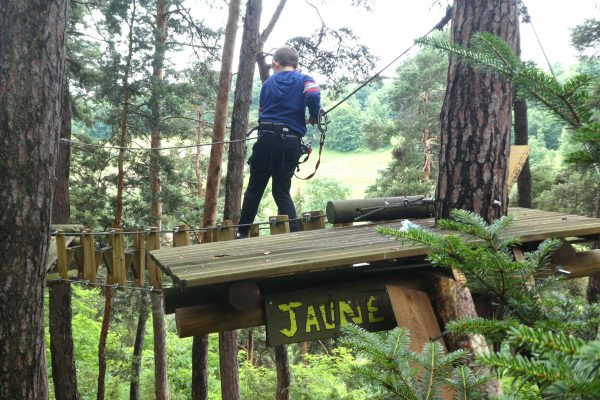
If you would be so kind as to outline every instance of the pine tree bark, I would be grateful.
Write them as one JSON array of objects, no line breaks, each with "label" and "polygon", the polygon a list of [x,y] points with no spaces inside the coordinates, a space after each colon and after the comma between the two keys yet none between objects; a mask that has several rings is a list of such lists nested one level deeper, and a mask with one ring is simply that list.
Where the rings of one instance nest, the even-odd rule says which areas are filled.
[{"label": "pine tree bark", "polygon": [[150,304],[149,297],[146,292],[140,292],[140,300],[138,308],[138,320],[132,358],[132,368],[130,386],[130,400],[138,400],[140,393],[139,382],[140,384],[140,376],[142,361],[142,354],[147,322],[148,316],[148,308]]},{"label": "pine tree bark", "polygon": [[112,287],[108,286],[105,293],[105,302],[99,342],[98,355],[98,362],[99,366],[98,379],[97,400],[103,400],[105,397],[105,388],[106,366],[106,355],[105,353],[107,338],[109,330],[112,311],[112,302],[113,294]]},{"label": "pine tree bark", "polygon": [[274,346],[275,354],[275,361],[277,373],[277,377],[276,400],[289,400],[289,389],[291,382],[291,375],[289,365],[287,346],[283,345]]},{"label": "pine tree bark", "polygon": [[[440,154],[439,161],[440,166],[436,198],[436,219],[448,218],[452,209],[472,210],[490,222],[506,214],[508,202],[507,182],[513,91],[510,81],[491,72],[484,72],[451,55],[448,71],[448,83],[441,116]],[[452,16],[451,40],[466,46],[473,34],[479,31],[488,31],[505,40],[514,50],[518,36],[518,27],[515,1],[485,0],[457,0],[454,4]]]},{"label": "pine tree bark", "polygon": [[[227,122],[229,93],[231,86],[232,69],[235,40],[240,9],[240,0],[232,0],[229,4],[229,14],[225,32],[225,37],[221,62],[221,68],[219,78],[219,87],[217,96],[214,125],[213,128],[213,143],[224,141]],[[211,149],[207,178],[205,195],[203,221],[203,226],[215,226],[217,215],[217,203],[222,173],[222,166],[224,148],[223,144],[212,144]]]},{"label": "pine tree bark", "polygon": [[161,223],[162,211],[160,165],[161,129],[162,101],[163,95],[165,46],[167,35],[167,6],[164,0],[156,0],[155,30],[153,65],[153,72],[151,80],[150,116],[151,138],[151,145],[150,162],[149,175],[151,190],[151,212],[154,226],[159,227]]},{"label": "pine tree bark", "polygon": [[[78,400],[80,396],[77,387],[76,369],[73,348],[72,323],[72,293],[70,283],[66,282],[58,282],[48,286],[49,298],[49,316],[50,348],[55,399],[60,400]],[[68,224],[70,219],[69,184],[70,162],[70,144],[62,141],[59,144],[59,150],[56,168],[56,177],[55,192],[53,200],[52,223],[61,224]],[[63,101],[60,139],[71,140],[71,104],[68,86],[68,81],[65,73],[65,80],[63,92]]]},{"label": "pine tree bark", "polygon": [[208,399],[208,335],[201,336],[193,337],[192,358],[192,400],[204,400]]},{"label": "pine tree bark", "polygon": [[0,234],[0,258],[2,262],[0,281],[0,346],[2,353],[0,360],[0,399],[47,399],[49,394],[44,340],[43,300],[49,239],[56,160],[58,149],[65,68],[65,37],[68,8],[67,0],[4,1],[0,3],[0,114],[0,224],[4,228]]},{"label": "pine tree bark", "polygon": [[129,77],[131,69],[131,63],[133,55],[133,37],[136,12],[136,0],[133,0],[132,5],[131,18],[128,24],[129,28],[128,37],[128,50],[122,83],[123,87],[123,109],[121,114],[120,127],[120,148],[118,157],[117,190],[115,215],[113,227],[117,228],[121,227],[123,207],[124,173],[125,148],[127,144],[128,118],[129,118],[130,100],[131,89],[129,83]]},{"label": "pine tree bark", "polygon": [[150,296],[152,305],[152,318],[153,324],[155,376],[155,395],[157,400],[169,400],[170,398],[167,369],[166,333],[164,319],[165,319],[164,310],[164,301],[162,293],[152,292]]},{"label": "pine tree bark", "polygon": [[[229,12],[226,26],[219,81],[219,85],[213,130],[213,143],[224,141],[227,122],[228,110],[228,102],[231,85],[232,68],[236,34],[240,10],[240,0],[231,0],[229,4]],[[239,391],[236,336],[235,332],[227,334],[220,334],[220,351],[222,396],[224,400],[239,399]],[[213,144],[211,148],[205,194],[203,221],[204,226],[212,226],[216,224],[217,210],[217,203],[222,172],[223,150],[223,144]],[[208,352],[203,346],[208,344],[208,340],[202,337],[194,338],[192,358],[192,364],[201,367],[193,370],[193,380],[200,382],[193,391],[194,396],[203,396],[202,390],[207,379],[208,374],[206,357]],[[236,354],[232,361],[231,354]],[[205,397],[193,397],[196,399]]]},{"label": "pine tree bark", "polygon": [[[168,20],[168,7],[165,0],[156,0],[155,33],[155,48],[153,62],[153,69],[150,104],[151,114],[150,120],[151,130],[151,147],[156,150],[151,151],[149,175],[151,188],[151,211],[154,226],[161,228],[162,210],[160,168],[161,126],[163,87],[163,71]],[[167,369],[166,333],[165,329],[163,299],[162,293],[151,293],[154,346],[155,381],[155,391],[156,399],[166,400],[170,398]]]},{"label": "pine tree bark", "polygon": [[237,331],[225,331],[219,333],[219,346],[220,366],[221,382],[222,400],[239,400],[240,396],[239,377],[237,355]]}]

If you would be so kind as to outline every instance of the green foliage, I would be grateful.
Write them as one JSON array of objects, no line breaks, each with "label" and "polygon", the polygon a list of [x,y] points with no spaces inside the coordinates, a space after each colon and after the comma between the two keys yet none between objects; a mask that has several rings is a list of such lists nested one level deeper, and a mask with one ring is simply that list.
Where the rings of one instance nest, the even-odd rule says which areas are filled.
[{"label": "green foliage", "polygon": [[517,384],[524,385],[528,384],[537,386],[543,397],[553,399],[596,399],[600,390],[600,340],[587,342],[559,331],[551,331],[523,326],[510,328],[508,342],[514,348],[526,349],[531,354],[527,357],[520,354],[512,354],[508,349],[499,353],[483,354],[478,356],[478,361],[487,366],[497,368],[503,371],[505,375],[513,378]]},{"label": "green foliage", "polygon": [[[468,280],[470,289],[476,294],[484,294],[490,297],[490,301],[497,305],[496,315],[499,320],[510,317],[529,324],[543,317],[545,313],[537,299],[542,291],[547,291],[555,286],[556,280],[548,276],[550,256],[560,245],[559,240],[545,240],[536,251],[525,254],[524,261],[515,261],[510,250],[519,243],[517,239],[504,234],[511,221],[511,217],[503,217],[489,226],[482,217],[474,213],[461,210],[452,210],[452,220],[439,220],[438,225],[441,229],[462,232],[477,240],[469,243],[463,236],[456,234],[443,234],[414,227],[404,231],[381,227],[378,231],[401,239],[408,239],[425,244],[430,248],[428,259],[435,265],[456,268],[463,272]],[[535,277],[535,285],[531,284],[529,277]]]},{"label": "green foliage", "polygon": [[363,118],[361,114],[360,109],[350,103],[345,103],[332,111],[330,116],[331,121],[328,127],[326,143],[327,147],[341,151],[349,151],[356,150],[362,142],[363,132],[362,133]]},{"label": "green foliage", "polygon": [[420,353],[409,351],[410,339],[408,331],[402,328],[397,328],[383,334],[371,333],[360,327],[351,324],[341,329],[343,333],[341,342],[354,350],[360,358],[353,366],[354,372],[376,388],[378,395],[371,398],[391,398],[421,400],[428,399],[439,399],[445,386],[450,386],[456,389],[457,393],[455,398],[474,399],[482,398],[478,388],[490,378],[486,376],[476,376],[464,365],[467,353],[462,350],[446,354],[441,344],[437,342],[428,342]]},{"label": "green foliage", "polygon": [[[394,125],[379,128],[389,136],[394,144],[393,159],[386,169],[380,173],[376,181],[368,190],[368,195],[374,197],[422,194],[433,194],[438,164],[434,161],[437,154],[437,136],[439,129],[439,114],[441,110],[446,82],[447,58],[430,49],[426,48],[407,60],[397,69],[395,78],[387,93],[387,98],[394,120]],[[430,161],[431,172],[426,177],[423,170],[426,160]],[[425,140],[429,146],[424,146]]]},{"label": "green foliage", "polygon": [[304,190],[300,195],[302,201],[296,201],[297,209],[304,211],[302,212],[325,210],[327,202],[333,200],[343,200],[349,198],[351,191],[350,186],[344,184],[335,179],[329,178],[314,178],[309,181]]},{"label": "green foliage", "polygon": [[593,82],[592,76],[585,74],[577,74],[561,83],[557,78],[541,70],[531,62],[521,62],[518,57],[514,55],[508,45],[496,36],[488,32],[478,32],[473,35],[469,49],[439,37],[421,38],[418,42],[449,53],[464,59],[485,70],[496,72],[511,79],[517,89],[518,94],[538,104],[551,111],[556,118],[567,123],[574,132],[575,139],[583,146],[579,150],[571,153],[568,157],[568,161],[589,166],[600,162],[600,122],[597,115],[593,113],[589,105],[590,97],[590,88]]}]

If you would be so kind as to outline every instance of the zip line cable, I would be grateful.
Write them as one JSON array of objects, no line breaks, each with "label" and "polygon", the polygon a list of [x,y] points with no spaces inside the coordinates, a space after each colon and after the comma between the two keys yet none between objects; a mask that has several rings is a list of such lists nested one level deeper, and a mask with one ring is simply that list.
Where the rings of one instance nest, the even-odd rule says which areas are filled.
[{"label": "zip line cable", "polygon": [[[383,72],[417,45],[417,43],[414,43],[404,51],[385,66],[379,71],[333,106],[323,113],[327,114],[345,102],[351,97],[364,87],[370,83],[375,79],[380,76]],[[431,29],[423,36],[427,36],[428,35],[435,30],[442,29],[448,22],[451,18],[451,7],[447,7],[446,13],[442,19]]]},{"label": "zip line cable", "polygon": [[[189,145],[161,147],[157,148],[153,147],[148,148],[142,147],[107,146],[99,144],[84,143],[63,138],[59,140],[74,147],[95,148],[101,148],[109,150],[147,151],[157,151],[177,149],[198,148],[196,147],[211,146],[221,144],[229,144],[243,142],[255,139],[255,137],[249,137],[255,127],[246,133],[246,137],[242,139],[204,143]],[[345,102],[351,97],[382,74],[388,68],[407,53],[418,44],[414,43],[366,81],[327,110],[322,112],[322,115],[326,115]],[[442,29],[448,22],[451,18],[451,7],[447,7],[445,16],[432,28],[424,35],[425,37],[435,30]]]}]

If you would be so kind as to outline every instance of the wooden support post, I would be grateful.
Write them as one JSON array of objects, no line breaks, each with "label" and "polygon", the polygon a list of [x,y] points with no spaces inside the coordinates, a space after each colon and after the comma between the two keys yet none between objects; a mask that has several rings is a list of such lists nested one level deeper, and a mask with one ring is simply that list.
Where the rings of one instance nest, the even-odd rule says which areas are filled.
[{"label": "wooden support post", "polygon": [[127,285],[126,278],[125,253],[123,232],[121,228],[115,228],[111,233],[110,240],[112,248],[112,257],[113,283],[123,287]]},{"label": "wooden support post", "polygon": [[82,237],[83,259],[83,279],[88,281],[91,283],[96,283],[96,271],[97,267],[96,260],[96,253],[94,244],[94,240],[91,229],[85,229],[81,231]]},{"label": "wooden support post", "polygon": [[[274,348],[275,365],[277,374],[277,385],[275,397],[277,399],[289,399],[289,394],[288,389],[291,383],[291,376],[289,366],[287,345],[276,345]],[[279,216],[270,217],[270,231],[271,235],[286,233],[290,233],[289,223],[289,219],[287,215],[277,215]]]},{"label": "wooden support post", "polygon": [[59,230],[56,236],[57,260],[57,268],[60,278],[64,279],[68,279],[68,260],[67,255],[65,235],[63,230]]},{"label": "wooden support post", "polygon": [[249,235],[249,237],[258,237],[260,233],[260,225],[258,224],[254,224],[250,226]]},{"label": "wooden support post", "polygon": [[289,217],[286,215],[276,215],[278,216],[273,216],[269,218],[270,222],[270,231],[271,235],[279,234],[284,233],[290,233],[289,221]]},{"label": "wooden support post", "polygon": [[[151,258],[146,255],[147,266],[149,277],[150,282],[153,288],[158,289],[162,289],[162,272],[156,263]],[[157,227],[151,227],[148,235],[146,239],[146,247],[148,252],[160,249],[160,233]]]},{"label": "wooden support post", "polygon": [[185,224],[181,224],[174,232],[173,237],[173,247],[187,246],[191,244],[191,241],[189,233],[189,225]]},{"label": "wooden support post", "polygon": [[133,258],[133,282],[134,286],[140,287],[144,287],[145,280],[144,276],[146,273],[146,238],[144,234],[144,231],[140,230],[135,235],[133,240],[133,244],[135,248],[135,254]]},{"label": "wooden support post", "polygon": [[302,219],[300,222],[300,231],[308,231],[325,228],[325,215],[323,211],[313,211],[302,213]]},{"label": "wooden support post", "polygon": [[441,338],[441,332],[432,306],[427,293],[411,289],[396,285],[386,285],[386,289],[388,293],[396,321],[398,326],[408,328],[410,331],[411,343],[410,347],[412,351],[419,353],[423,350],[423,346],[432,338]]},{"label": "wooden support post", "polygon": [[232,226],[233,225],[231,220],[226,220],[217,225],[215,233],[216,238],[215,241],[226,241],[235,239],[235,234],[234,230]]}]

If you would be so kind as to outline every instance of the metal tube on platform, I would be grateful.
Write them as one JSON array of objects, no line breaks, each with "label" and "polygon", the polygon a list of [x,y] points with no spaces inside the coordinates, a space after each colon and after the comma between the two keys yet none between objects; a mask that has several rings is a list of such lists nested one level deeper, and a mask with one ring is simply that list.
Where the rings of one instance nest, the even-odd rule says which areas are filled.
[{"label": "metal tube on platform", "polygon": [[376,221],[400,219],[410,219],[427,218],[434,215],[435,207],[433,198],[420,195],[418,196],[409,196],[395,197],[329,201],[326,207],[326,214],[329,223],[341,223],[365,221]]}]

